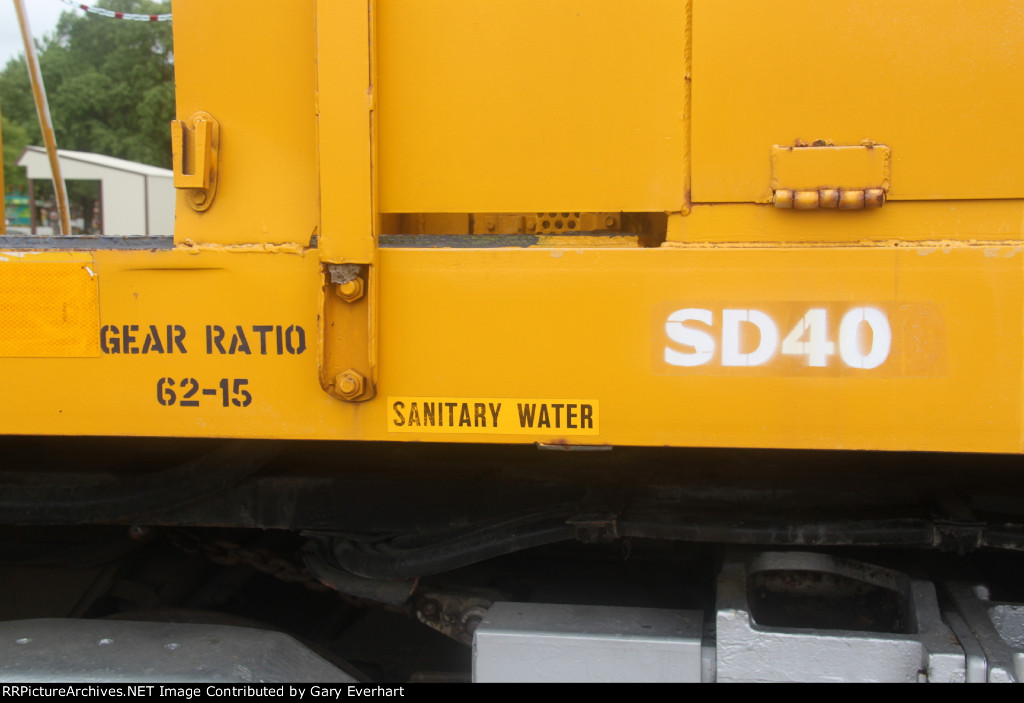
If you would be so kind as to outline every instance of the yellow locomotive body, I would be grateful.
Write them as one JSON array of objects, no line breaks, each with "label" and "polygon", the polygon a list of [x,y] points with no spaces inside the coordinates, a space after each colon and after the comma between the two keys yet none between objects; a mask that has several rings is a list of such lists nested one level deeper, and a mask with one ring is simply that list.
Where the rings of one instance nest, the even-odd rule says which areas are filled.
[{"label": "yellow locomotive body", "polygon": [[[73,245],[0,244],[0,417],[6,434],[325,440],[538,445],[555,448],[649,447],[868,450],[1017,454],[1024,450],[1024,135],[1024,3],[892,0],[842,4],[797,0],[556,0],[327,0],[223,2],[175,0],[175,182],[178,189],[174,242],[127,237]],[[273,518],[238,518],[241,525],[329,528],[332,521]],[[232,514],[220,508],[176,520],[224,524]],[[724,541],[757,542],[736,528],[713,533]],[[640,536],[679,535],[635,528]]]},{"label": "yellow locomotive body", "polygon": [[[5,429],[8,433],[91,434],[692,446],[827,448],[1015,452],[1021,451],[1021,239],[1024,139],[1015,127],[1024,105],[1009,87],[1024,64],[1017,3],[999,3],[983,14],[961,3],[877,3],[848,12],[814,3],[605,2],[421,3],[175,4],[180,186],[212,172],[216,189],[201,209],[191,199],[201,188],[180,188],[173,248],[22,252],[3,257]],[[445,423],[403,422],[402,408],[455,402],[458,413]],[[357,301],[344,301],[329,267],[350,264],[363,289]],[[188,118],[202,111],[220,125],[215,148],[203,149]],[[594,415],[586,427],[563,417],[559,405],[588,404]],[[348,399],[335,386],[348,369],[364,387]],[[552,416],[541,426],[521,416],[525,408]],[[498,420],[478,415],[480,405],[500,407]],[[857,209],[828,205],[841,192]]]}]

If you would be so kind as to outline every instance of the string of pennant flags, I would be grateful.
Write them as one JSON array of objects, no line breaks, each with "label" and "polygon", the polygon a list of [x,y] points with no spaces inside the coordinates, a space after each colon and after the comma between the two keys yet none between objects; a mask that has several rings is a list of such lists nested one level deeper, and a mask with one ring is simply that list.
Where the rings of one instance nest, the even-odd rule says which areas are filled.
[{"label": "string of pennant flags", "polygon": [[163,21],[172,21],[172,13],[150,15],[133,13],[119,12],[107,9],[74,2],[74,0],[62,0],[65,4],[90,13],[109,18],[136,21],[156,22]]}]

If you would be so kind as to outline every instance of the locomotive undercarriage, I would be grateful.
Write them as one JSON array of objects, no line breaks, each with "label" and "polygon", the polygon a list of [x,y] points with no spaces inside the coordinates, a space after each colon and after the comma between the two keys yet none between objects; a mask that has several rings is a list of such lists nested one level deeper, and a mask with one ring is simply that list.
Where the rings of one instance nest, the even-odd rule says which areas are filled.
[{"label": "locomotive undercarriage", "polygon": [[1024,505],[1014,456],[615,448],[609,451],[551,451],[530,447],[309,443],[17,438],[6,441],[0,553],[7,597],[2,615],[7,629],[26,618],[69,618],[101,628],[111,621],[235,625],[284,632],[360,680],[387,682],[485,680],[858,680],[943,681],[1020,680],[1024,635]]}]

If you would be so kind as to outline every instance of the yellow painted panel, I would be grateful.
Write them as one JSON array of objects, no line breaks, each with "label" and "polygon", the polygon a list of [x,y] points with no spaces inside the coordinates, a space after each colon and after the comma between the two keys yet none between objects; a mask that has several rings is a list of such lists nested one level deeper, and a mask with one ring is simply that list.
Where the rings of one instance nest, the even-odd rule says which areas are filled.
[{"label": "yellow painted panel", "polygon": [[823,188],[887,188],[889,184],[889,171],[890,151],[887,146],[870,146],[822,147],[787,147],[773,146],[771,151],[772,165],[771,189],[816,190]]},{"label": "yellow painted panel", "polygon": [[[1022,287],[1023,256],[1013,248],[900,251],[880,246],[846,249],[735,249],[499,252],[435,257],[426,252],[384,252],[384,290],[405,289],[407,299],[384,298],[389,315],[381,339],[421,326],[425,333],[403,344],[382,344],[382,392],[424,395],[593,397],[602,402],[601,443],[707,446],[747,446],[917,449],[1003,447],[1005,451],[1019,451]],[[926,301],[942,307],[948,374],[942,377],[891,378],[881,374],[854,378],[781,375],[769,372],[742,378],[711,375],[661,376],[652,373],[651,311],[663,301],[728,301],[741,308],[776,301]]]},{"label": "yellow painted panel", "polygon": [[816,243],[819,247],[843,243],[849,245],[870,241],[906,246],[919,241],[930,247],[943,247],[949,242],[1017,242],[1024,237],[1024,200],[981,201],[977,200],[957,201],[914,201],[890,202],[880,209],[853,211],[825,210],[781,210],[770,205],[750,204],[700,204],[693,206],[688,216],[670,216],[668,232],[669,247],[676,242],[742,243],[761,246],[786,242]]},{"label": "yellow painted panel", "polygon": [[[110,434],[468,442],[559,442],[585,444],[823,448],[1021,452],[1024,285],[1024,254],[1015,246],[971,246],[963,243],[945,248],[868,246],[785,248],[701,247],[670,249],[381,250],[381,332],[379,394],[363,404],[338,401],[320,388],[316,353],[321,269],[317,253],[234,253],[225,251],[95,252],[106,350],[99,358],[0,359],[4,387],[0,423],[10,433]],[[651,358],[666,342],[651,322],[664,305],[764,310],[769,316],[798,310],[780,324],[780,346],[800,308],[908,305],[913,317],[899,325],[922,323],[913,307],[941,316],[941,324],[926,346],[902,347],[901,368],[909,368],[919,350],[944,360],[941,368],[893,374],[881,366],[831,375],[764,364],[739,375],[655,373]],[[389,398],[458,399],[592,399],[601,405],[598,435],[399,433],[389,431]],[[836,318],[829,323],[829,341],[841,344]],[[854,341],[862,358],[871,351],[864,338]],[[720,328],[712,332],[717,349],[723,349]]]},{"label": "yellow painted panel", "polygon": [[317,0],[317,68],[319,161],[322,198],[320,249],[322,258],[329,263],[373,263],[376,228],[373,122],[377,87],[373,75],[371,32],[373,28],[372,0]]},{"label": "yellow painted panel", "polygon": [[99,306],[96,267],[89,254],[65,253],[38,254],[0,251],[0,357],[99,357]]},{"label": "yellow painted panel", "polygon": [[440,3],[417,0],[380,0],[378,26],[380,207],[382,212],[673,211],[683,208],[687,191],[686,31],[689,2],[678,0],[503,0],[449,0]]},{"label": "yellow painted panel", "polygon": [[1024,196],[1024,131],[1024,93],[1016,88],[1024,82],[1024,1],[1002,0],[980,3],[963,0],[867,0],[855,3],[821,2],[817,0],[693,0],[692,186],[694,202],[766,201],[769,196],[771,146],[826,140],[838,145],[856,145],[867,139],[892,148],[890,199],[1005,198]]},{"label": "yellow painted panel", "polygon": [[177,118],[184,120],[200,109],[209,113],[220,122],[219,178],[217,194],[210,209],[200,214],[189,207],[182,192],[177,196],[175,240],[219,244],[309,242],[319,221],[315,101],[315,20],[313,0],[252,0],[248,2],[209,2],[205,0],[174,0],[176,106]]}]

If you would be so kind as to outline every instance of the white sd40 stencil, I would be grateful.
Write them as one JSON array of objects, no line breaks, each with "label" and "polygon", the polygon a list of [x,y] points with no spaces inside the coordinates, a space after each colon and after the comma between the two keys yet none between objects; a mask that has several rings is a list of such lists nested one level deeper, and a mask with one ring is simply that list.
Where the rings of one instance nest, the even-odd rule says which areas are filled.
[{"label": "white sd40 stencil", "polygon": [[671,374],[840,375],[869,372],[884,376],[924,376],[941,374],[944,369],[944,328],[940,307],[927,303],[842,303],[772,302],[751,305],[702,303],[657,305],[654,316],[654,371],[660,374]]}]

